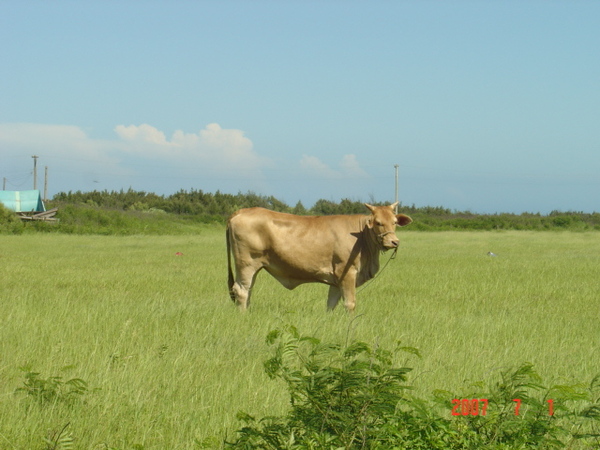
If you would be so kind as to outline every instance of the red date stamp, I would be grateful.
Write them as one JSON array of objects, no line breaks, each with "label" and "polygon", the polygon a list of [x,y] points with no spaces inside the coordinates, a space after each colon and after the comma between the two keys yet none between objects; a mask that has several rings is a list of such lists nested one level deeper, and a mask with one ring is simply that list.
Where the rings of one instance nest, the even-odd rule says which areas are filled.
[{"label": "red date stamp", "polygon": [[[451,414],[454,416],[479,416],[477,415],[486,416],[488,405],[488,399],[452,399],[452,409]],[[521,403],[521,399],[513,399],[514,405],[514,413],[517,417],[520,411]],[[553,399],[548,399],[548,412],[550,416],[554,416],[554,403]]]},{"label": "red date stamp", "polygon": [[475,415],[473,416],[481,415],[485,416],[487,411],[488,401],[487,399],[453,399],[452,402],[453,405],[452,410],[452,415],[457,416],[464,415],[462,416]]}]

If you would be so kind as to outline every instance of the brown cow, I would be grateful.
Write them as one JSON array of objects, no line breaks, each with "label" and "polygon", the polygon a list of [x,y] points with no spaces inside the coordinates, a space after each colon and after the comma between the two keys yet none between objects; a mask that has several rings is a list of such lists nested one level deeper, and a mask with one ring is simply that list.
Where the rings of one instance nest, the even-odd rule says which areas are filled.
[{"label": "brown cow", "polygon": [[[257,207],[239,210],[229,218],[226,233],[228,259],[229,287],[231,299],[244,310],[248,307],[252,288],[258,272],[263,268],[279,281],[285,288],[292,289],[303,283],[317,282],[329,285],[328,310],[334,309],[340,298],[344,298],[345,307],[350,311],[354,311],[356,288],[375,276],[379,268],[379,251],[398,248],[399,241],[395,233],[396,226],[405,226],[412,222],[411,218],[402,214],[394,215],[395,203],[389,206],[373,206],[366,204],[372,215],[300,216],[276,212]],[[235,279],[232,271],[231,252],[235,263]]]}]

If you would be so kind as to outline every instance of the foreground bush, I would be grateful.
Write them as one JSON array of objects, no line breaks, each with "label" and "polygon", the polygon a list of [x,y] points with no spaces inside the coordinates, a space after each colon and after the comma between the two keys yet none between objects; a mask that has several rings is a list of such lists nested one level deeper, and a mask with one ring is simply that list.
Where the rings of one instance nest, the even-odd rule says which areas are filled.
[{"label": "foreground bush", "polygon": [[[257,419],[246,413],[238,413],[238,418],[246,424],[238,430],[234,440],[225,443],[225,448],[240,449],[504,449],[598,448],[600,444],[600,377],[596,377],[587,388],[578,385],[544,387],[530,364],[524,364],[515,370],[502,373],[499,380],[486,389],[481,382],[475,385],[477,389],[464,395],[454,395],[445,391],[436,391],[433,401],[425,401],[411,394],[412,387],[406,383],[410,367],[395,368],[392,361],[398,352],[418,353],[417,349],[399,346],[392,352],[358,341],[345,346],[324,343],[313,337],[300,335],[293,326],[283,330],[275,330],[268,335],[267,342],[274,346],[274,356],[265,362],[265,369],[270,378],[282,380],[286,385],[290,396],[290,410],[285,416],[274,416]],[[461,399],[485,400],[485,411],[456,412]]]}]

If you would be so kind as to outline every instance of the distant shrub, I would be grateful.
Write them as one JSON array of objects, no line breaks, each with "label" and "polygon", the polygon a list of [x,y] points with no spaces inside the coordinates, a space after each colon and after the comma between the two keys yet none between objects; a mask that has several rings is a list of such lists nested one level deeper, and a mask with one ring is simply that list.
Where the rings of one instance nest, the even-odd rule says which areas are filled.
[{"label": "distant shrub", "polygon": [[0,233],[7,234],[19,234],[23,233],[24,229],[24,225],[14,212],[8,209],[0,202]]}]

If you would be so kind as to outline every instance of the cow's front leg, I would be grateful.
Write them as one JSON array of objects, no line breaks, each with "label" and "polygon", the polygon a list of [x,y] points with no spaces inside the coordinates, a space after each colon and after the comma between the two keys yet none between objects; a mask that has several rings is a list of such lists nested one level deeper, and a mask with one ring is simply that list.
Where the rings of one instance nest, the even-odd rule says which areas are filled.
[{"label": "cow's front leg", "polygon": [[341,292],[344,299],[344,305],[348,312],[353,312],[356,304],[355,293],[356,295],[356,274],[354,271],[350,271],[344,278],[341,283]]},{"label": "cow's front leg", "polygon": [[339,287],[331,285],[329,288],[327,307],[328,311],[332,311],[337,305],[342,295],[342,293]]}]

